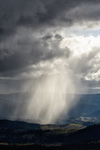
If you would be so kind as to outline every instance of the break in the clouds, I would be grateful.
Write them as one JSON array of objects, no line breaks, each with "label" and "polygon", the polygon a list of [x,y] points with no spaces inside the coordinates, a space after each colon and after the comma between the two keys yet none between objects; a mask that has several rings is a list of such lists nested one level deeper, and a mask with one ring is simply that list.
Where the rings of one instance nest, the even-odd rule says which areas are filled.
[{"label": "break in the clouds", "polygon": [[[99,28],[100,24],[100,2],[97,0],[30,0],[0,0],[0,93],[10,93],[26,91],[33,91],[30,96],[28,105],[24,107],[26,111],[24,118],[39,120],[43,123],[44,122],[50,123],[56,120],[61,116],[63,110],[67,110],[67,113],[74,102],[73,98],[68,95],[68,93],[82,93],[94,91],[99,91],[100,87],[100,34],[99,36],[100,30]],[[42,104],[43,104],[41,108],[40,102],[40,98]],[[18,115],[16,110],[15,117]],[[39,107],[37,113],[37,106]],[[65,101],[67,96],[67,102]]]}]

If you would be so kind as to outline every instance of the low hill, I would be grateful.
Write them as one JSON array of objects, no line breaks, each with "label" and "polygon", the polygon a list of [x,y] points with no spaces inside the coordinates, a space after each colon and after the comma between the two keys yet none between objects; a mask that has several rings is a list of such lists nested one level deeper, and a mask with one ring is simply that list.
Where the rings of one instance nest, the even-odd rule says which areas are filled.
[{"label": "low hill", "polygon": [[100,125],[94,125],[86,127],[81,124],[72,124],[59,126],[57,125],[42,125],[29,123],[17,121],[0,120],[0,143],[17,144],[32,144],[49,145],[59,145],[57,144],[63,145],[74,144],[95,141],[99,141],[100,139]]},{"label": "low hill", "polygon": [[82,143],[93,141],[99,141],[100,139],[100,125],[98,124],[99,125],[95,125],[87,127],[78,131],[71,134],[67,137],[63,143],[66,144]]},{"label": "low hill", "polygon": [[33,124],[34,123],[29,123],[20,121],[16,121],[4,120],[0,120],[0,130],[5,130],[6,129],[13,130],[17,130],[15,129],[20,130],[40,130],[41,128],[41,126],[40,125],[35,123]]}]

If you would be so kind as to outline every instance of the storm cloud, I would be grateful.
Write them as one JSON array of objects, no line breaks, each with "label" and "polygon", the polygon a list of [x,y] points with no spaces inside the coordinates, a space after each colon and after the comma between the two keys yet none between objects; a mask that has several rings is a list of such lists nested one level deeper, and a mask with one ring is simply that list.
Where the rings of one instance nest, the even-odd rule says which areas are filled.
[{"label": "storm cloud", "polygon": [[67,26],[72,25],[75,23],[73,22],[88,21],[97,21],[100,19],[99,14],[100,13],[99,6],[99,1],[95,1],[87,0],[89,1],[77,0],[78,1],[70,0],[72,1],[66,0],[61,1],[59,0],[55,0],[49,1],[51,0],[46,1],[42,0],[33,0],[35,1],[29,0],[30,1],[22,0],[17,0],[11,1],[13,0],[6,1],[0,0],[0,37],[3,38],[7,36],[9,36],[16,33],[18,29],[18,28],[23,27],[29,28],[29,27],[33,30],[40,28],[45,28],[57,26]]},{"label": "storm cloud", "polygon": [[[29,0],[30,1],[22,0],[12,0],[6,1],[0,0],[0,73],[1,77],[8,77],[13,75],[18,76],[25,71],[27,72],[29,68],[33,65],[37,65],[42,62],[53,61],[58,58],[66,58],[66,60],[70,58],[72,62],[70,62],[69,67],[73,72],[79,72],[79,74],[86,73],[93,67],[92,63],[95,55],[96,50],[97,48],[99,52],[99,47],[91,49],[91,54],[93,53],[94,55],[91,59],[89,56],[89,54],[83,54],[78,58],[71,58],[73,55],[73,51],[67,43],[65,47],[61,48],[61,44],[67,36],[61,33],[63,29],[67,32],[72,26],[74,29],[74,25],[80,26],[81,25],[86,28],[93,26],[94,29],[94,22],[98,26],[100,18],[100,12],[99,5],[100,5],[99,1],[87,0],[89,1],[77,0],[78,1],[70,0],[46,0],[48,1],[40,0],[33,0],[35,1]],[[81,64],[78,70],[76,69],[79,63]],[[67,63],[69,63],[69,59],[68,61]],[[86,62],[85,64],[82,62]],[[95,66],[94,69],[95,71]]]},{"label": "storm cloud", "polygon": [[[30,1],[16,0],[12,1],[12,0],[7,1],[7,0],[4,1],[0,0],[0,41],[1,39],[0,46],[0,72],[10,71],[15,70],[22,69],[33,64],[39,63],[41,61],[50,59],[58,57],[62,57],[62,55],[66,55],[66,57],[68,57],[70,51],[67,47],[61,51],[59,46],[61,41],[63,37],[59,34],[58,35],[60,36],[53,35],[53,34],[57,29],[65,27],[69,28],[69,26],[73,26],[76,23],[82,23],[82,22],[88,25],[89,21],[93,22],[95,21],[99,21],[100,12],[99,7],[99,1],[95,1],[87,0],[89,1],[76,0],[78,1],[70,0],[72,1],[66,0],[61,1],[59,0],[54,0],[50,1],[50,0],[46,1],[42,0],[33,0],[35,1],[29,0]],[[50,50],[50,46],[51,48],[53,50]]]}]

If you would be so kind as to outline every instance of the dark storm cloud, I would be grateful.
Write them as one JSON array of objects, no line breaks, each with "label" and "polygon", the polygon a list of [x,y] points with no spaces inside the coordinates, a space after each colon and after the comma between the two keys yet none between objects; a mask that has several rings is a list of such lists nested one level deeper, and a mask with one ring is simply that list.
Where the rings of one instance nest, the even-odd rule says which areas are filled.
[{"label": "dark storm cloud", "polygon": [[[61,41],[63,37],[59,34],[52,35],[52,33],[47,35],[46,33],[41,37],[42,28],[43,29],[45,30],[52,26],[53,27],[64,25],[68,26],[73,24],[75,22],[79,21],[79,18],[84,21],[85,20],[94,20],[95,15],[90,17],[91,14],[93,14],[92,10],[88,10],[88,6],[93,5],[97,8],[99,2],[97,1],[89,0],[85,1],[81,0],[46,0],[48,1],[42,0],[27,0],[0,0],[0,37],[1,41],[0,46],[0,72],[3,72],[2,73],[7,71],[18,70],[25,68],[31,64],[35,64],[43,60],[47,60],[55,58],[65,57],[69,58],[71,51],[67,48],[61,50],[59,46],[60,46],[60,41]],[[41,34],[36,37],[31,34],[36,32]],[[96,11],[96,15],[99,17],[99,8],[98,10],[98,14]],[[78,18],[76,14],[78,13],[79,17]],[[86,8],[86,11],[84,11],[84,8]],[[26,30],[23,29],[25,28]]]},{"label": "dark storm cloud", "polygon": [[[24,69],[33,64],[36,64],[42,61],[53,59],[57,58],[64,57],[68,58],[69,57],[71,53],[69,49],[67,47],[63,49],[60,49],[59,44],[60,46],[60,41],[62,40],[62,36],[58,34],[52,35],[47,35],[41,38],[35,39],[33,38],[32,40],[32,36],[31,33],[27,34],[27,37],[26,34],[22,32],[22,38],[20,35],[16,40],[16,36],[11,38],[9,41],[8,39],[6,44],[6,42],[3,43],[3,47],[7,46],[5,47],[7,48],[0,49],[0,72],[2,72],[4,74],[3,72],[7,72],[7,75],[9,71],[14,71],[14,69],[16,74],[16,70],[19,70],[20,73],[21,69]],[[11,42],[13,43],[10,43]]]},{"label": "dark storm cloud", "polygon": [[15,33],[17,31],[13,28],[5,28],[1,27],[0,30],[0,40],[3,40],[9,36]]},{"label": "dark storm cloud", "polygon": [[0,39],[4,39],[9,36],[16,33],[18,28],[23,27],[29,28],[36,29],[43,27],[45,28],[51,26],[56,26],[71,25],[75,22],[82,20],[85,21],[85,20],[89,20],[91,21],[95,19],[96,20],[100,19],[100,12],[99,8],[97,4],[99,3],[98,1],[94,1],[88,0],[89,1],[77,0],[78,1],[72,0],[51,0],[53,1],[47,0],[48,1],[40,0],[33,0],[35,1],[29,0],[30,1],[24,0],[8,0],[10,1],[4,0],[0,0]]},{"label": "dark storm cloud", "polygon": [[6,56],[1,60],[0,61],[0,72],[8,71],[11,70],[15,70],[21,68],[27,64],[27,59],[26,61],[27,55],[26,54],[16,53],[13,54],[8,56]]},{"label": "dark storm cloud", "polygon": [[[62,24],[62,22],[64,22],[69,25],[78,20],[79,22],[79,19],[84,20],[84,19],[93,20],[96,18],[98,19],[100,15],[100,11],[95,9],[95,12],[94,12],[90,9],[89,11],[88,7],[91,8],[90,5],[94,4],[92,5],[98,6],[95,4],[99,3],[98,1],[94,1],[88,0],[89,1],[77,0],[78,1],[72,0],[51,0],[53,1],[47,0],[48,1],[40,0],[33,0],[35,1],[29,0],[30,1],[24,0],[8,0],[10,1],[4,0],[0,0],[0,28],[2,35],[4,34],[5,36],[8,35],[12,34],[14,32],[15,34],[15,29],[21,26],[24,26],[34,28],[32,29],[40,27],[41,25],[44,26],[44,25],[51,26],[57,25],[58,26]],[[86,11],[83,10],[85,9]],[[75,9],[76,7],[76,11]]]},{"label": "dark storm cloud", "polygon": [[1,0],[0,1],[0,31],[1,35],[6,37],[6,35],[10,35],[14,33],[15,33],[17,27],[22,25],[23,26],[31,25],[31,23],[34,27],[35,26],[35,22],[37,22],[36,16],[36,12],[38,12],[43,13],[44,11],[44,7],[41,1],[37,0],[31,1],[33,0],[26,1],[28,0],[8,0],[10,1],[4,0],[5,1]]}]

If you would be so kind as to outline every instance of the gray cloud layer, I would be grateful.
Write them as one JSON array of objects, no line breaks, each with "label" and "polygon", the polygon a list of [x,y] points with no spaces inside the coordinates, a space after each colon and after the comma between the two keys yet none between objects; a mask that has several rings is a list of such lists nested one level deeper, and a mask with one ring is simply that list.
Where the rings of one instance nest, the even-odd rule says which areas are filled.
[{"label": "gray cloud layer", "polygon": [[[80,24],[84,23],[88,26],[87,22],[92,21],[92,22],[100,20],[100,4],[98,0],[85,0],[87,1],[79,0],[46,0],[48,1],[42,0],[8,0],[0,0],[0,73],[1,77],[11,77],[18,76],[22,73],[28,71],[28,67],[32,65],[36,65],[43,61],[48,61],[53,60],[57,58],[62,58],[67,59],[71,58],[73,52],[68,47],[61,49],[60,44],[63,39],[61,35],[56,33],[56,29],[65,27],[67,28],[74,25],[76,23],[80,23]],[[99,50],[98,51],[95,47],[92,52],[87,55],[82,55],[81,58],[75,58],[70,62],[69,69],[76,73],[76,72],[81,75],[87,74],[87,72],[93,70],[93,65],[94,61],[93,59]],[[78,70],[76,68],[79,66]],[[84,61],[86,62],[84,65]]]},{"label": "gray cloud layer", "polygon": [[94,1],[89,0],[85,1],[81,0],[73,1],[75,0],[62,0],[64,1],[58,0],[51,0],[53,1],[47,0],[48,1],[40,0],[33,0],[35,1],[29,0],[30,1],[22,0],[13,0],[6,1],[0,0],[0,37],[3,38],[7,36],[11,35],[16,32],[17,28],[24,26],[25,27],[30,27],[34,30],[35,28],[39,28],[42,26],[52,26],[57,25],[55,26],[65,25],[70,25],[75,22],[82,20],[84,21],[89,20],[96,20],[100,19],[100,12],[98,4],[99,4],[99,1]]}]

